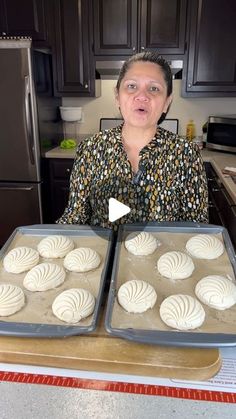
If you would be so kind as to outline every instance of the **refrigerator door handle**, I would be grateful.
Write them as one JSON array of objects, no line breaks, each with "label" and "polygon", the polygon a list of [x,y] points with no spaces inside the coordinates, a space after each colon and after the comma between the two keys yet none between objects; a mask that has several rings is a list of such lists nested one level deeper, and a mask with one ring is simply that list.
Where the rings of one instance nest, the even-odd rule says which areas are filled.
[{"label": "refrigerator door handle", "polygon": [[12,191],[14,188],[14,190],[25,191],[29,191],[33,190],[33,187],[16,187],[18,186],[10,187],[2,187],[1,185],[1,190]]},{"label": "refrigerator door handle", "polygon": [[27,139],[29,154],[31,164],[34,165],[35,161],[33,147],[34,142],[33,141],[32,119],[32,108],[30,90],[30,83],[29,76],[25,76],[25,111],[26,121]]}]

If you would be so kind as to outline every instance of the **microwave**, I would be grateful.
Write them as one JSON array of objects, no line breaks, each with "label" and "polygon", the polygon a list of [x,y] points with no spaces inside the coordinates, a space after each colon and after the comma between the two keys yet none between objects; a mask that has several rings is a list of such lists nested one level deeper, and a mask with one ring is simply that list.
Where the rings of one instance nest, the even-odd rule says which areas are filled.
[{"label": "microwave", "polygon": [[219,150],[234,153],[236,153],[236,115],[222,115],[220,116],[210,116],[208,119],[207,133],[206,142],[206,147],[209,149]]}]

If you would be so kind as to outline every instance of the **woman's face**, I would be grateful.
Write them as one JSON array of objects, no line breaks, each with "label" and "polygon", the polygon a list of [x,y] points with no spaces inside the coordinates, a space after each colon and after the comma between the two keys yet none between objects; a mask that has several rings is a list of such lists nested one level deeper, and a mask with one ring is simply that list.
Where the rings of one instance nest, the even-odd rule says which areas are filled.
[{"label": "woman's face", "polygon": [[167,87],[161,67],[154,63],[139,61],[140,62],[133,63],[121,82],[119,91],[117,93],[116,100],[126,124],[136,127],[145,128],[155,127],[162,113],[167,111],[169,105],[172,99],[172,96],[167,97]]}]

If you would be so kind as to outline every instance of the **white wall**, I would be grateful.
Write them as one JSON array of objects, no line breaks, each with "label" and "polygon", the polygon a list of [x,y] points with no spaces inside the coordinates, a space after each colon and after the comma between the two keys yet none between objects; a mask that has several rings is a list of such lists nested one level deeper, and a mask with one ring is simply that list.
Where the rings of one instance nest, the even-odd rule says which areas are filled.
[{"label": "white wall", "polygon": [[[220,114],[236,114],[236,98],[185,98],[181,97],[181,80],[174,80],[174,98],[168,116],[169,118],[179,118],[179,134],[185,134],[186,126],[190,118],[193,119],[196,125],[197,136],[202,134],[202,126],[207,119],[209,115]],[[63,98],[63,106],[82,106],[84,114],[84,122],[79,125],[78,130],[79,134],[96,133],[99,129],[99,120],[103,117],[119,117],[119,112],[116,106],[114,91],[116,80],[101,80],[101,96],[97,98]],[[66,123],[67,134],[74,134],[74,125]]]}]

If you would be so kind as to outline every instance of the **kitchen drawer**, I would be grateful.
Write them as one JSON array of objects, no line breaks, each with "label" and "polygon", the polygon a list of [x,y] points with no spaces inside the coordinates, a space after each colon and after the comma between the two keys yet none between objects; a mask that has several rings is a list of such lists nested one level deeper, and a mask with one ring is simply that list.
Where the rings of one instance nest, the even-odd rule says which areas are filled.
[{"label": "kitchen drawer", "polygon": [[66,180],[70,178],[70,175],[74,160],[72,159],[51,159],[50,161],[50,165],[51,177],[55,179],[61,179]]}]

